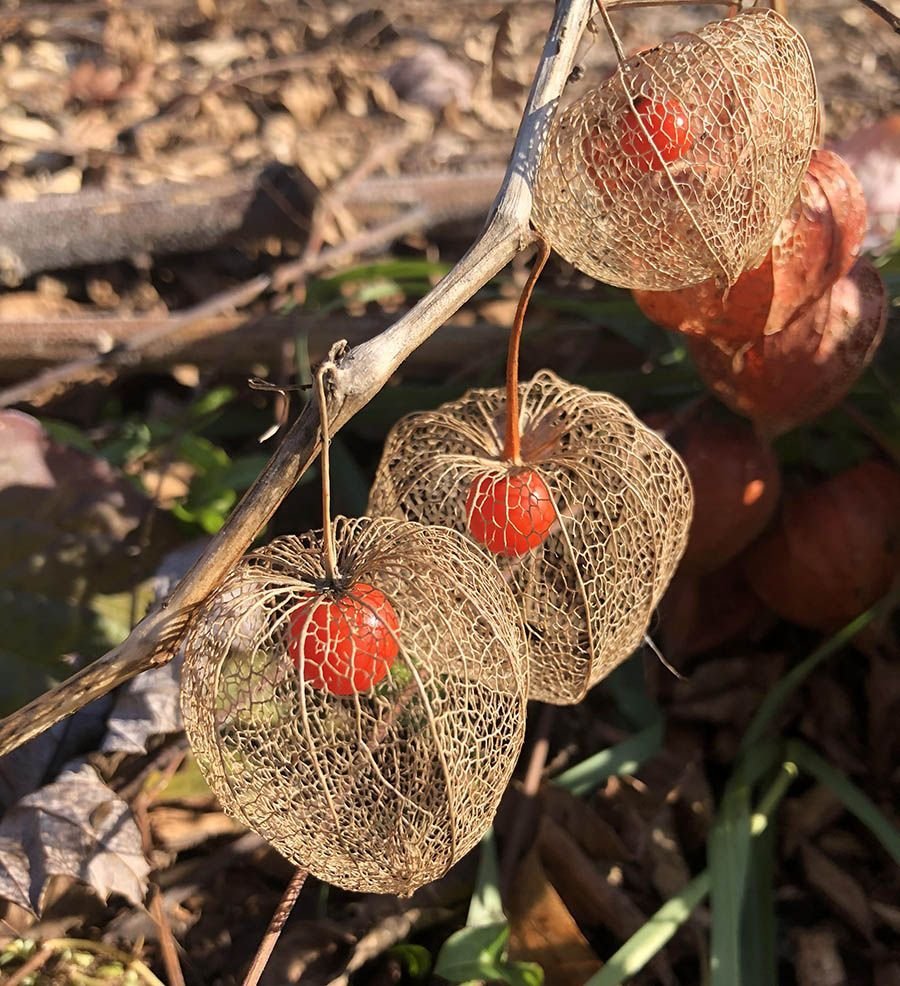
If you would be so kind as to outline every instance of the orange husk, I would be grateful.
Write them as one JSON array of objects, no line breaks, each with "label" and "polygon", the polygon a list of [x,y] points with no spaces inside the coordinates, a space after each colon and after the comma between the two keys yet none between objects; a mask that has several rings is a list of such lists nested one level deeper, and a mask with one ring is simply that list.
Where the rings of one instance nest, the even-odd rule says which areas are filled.
[{"label": "orange husk", "polygon": [[834,630],[857,616],[887,593],[900,571],[900,471],[876,460],[869,460],[809,488],[786,496],[776,525],[749,549],[744,559],[744,571],[754,592],[777,614],[803,626],[826,631]]}]

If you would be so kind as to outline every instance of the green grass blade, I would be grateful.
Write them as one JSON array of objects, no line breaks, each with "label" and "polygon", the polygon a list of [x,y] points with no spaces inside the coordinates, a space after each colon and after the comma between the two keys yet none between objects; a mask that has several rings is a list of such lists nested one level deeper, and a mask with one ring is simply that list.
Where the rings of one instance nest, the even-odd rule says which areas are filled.
[{"label": "green grass blade", "polygon": [[876,806],[869,797],[842,773],[834,768],[804,743],[797,741],[789,741],[786,748],[789,757],[801,768],[834,793],[851,813],[870,830],[898,865],[900,865],[900,832]]},{"label": "green grass blade", "polygon": [[770,986],[777,982],[777,962],[775,924],[774,878],[775,862],[775,832],[768,826],[763,832],[751,839],[750,855],[747,876],[747,891],[741,933],[743,945],[743,986]]},{"label": "green grass blade", "polygon": [[[604,968],[586,982],[584,986],[619,986],[638,973],[668,942],[710,891],[710,873],[705,869],[686,885],[680,893],[671,898],[608,960]],[[796,765],[785,761],[774,780],[760,800],[750,819],[750,830],[754,837],[763,834],[767,829],[771,818],[788,788],[797,775]]]},{"label": "green grass blade", "polygon": [[612,776],[631,774],[638,770],[642,763],[657,753],[661,747],[663,736],[663,722],[660,720],[631,737],[580,762],[554,778],[553,782],[567,789],[577,796],[584,795],[595,789],[605,780]]},{"label": "green grass blade", "polygon": [[742,928],[750,850],[750,789],[746,783],[739,781],[730,785],[723,798],[708,844],[708,857],[712,914],[710,960],[712,986],[741,986],[743,949]]},{"label": "green grass blade", "polygon": [[618,986],[637,974],[668,942],[708,894],[710,884],[708,871],[704,871],[686,885],[679,894],[669,899],[608,961],[604,967],[586,982],[584,986]]},{"label": "green grass blade", "polygon": [[862,630],[878,616],[888,611],[897,603],[897,591],[891,593],[825,641],[808,656],[788,672],[767,695],[754,716],[742,740],[741,751],[745,751],[759,741],[771,721],[794,691],[799,687],[818,665],[841,650]]}]

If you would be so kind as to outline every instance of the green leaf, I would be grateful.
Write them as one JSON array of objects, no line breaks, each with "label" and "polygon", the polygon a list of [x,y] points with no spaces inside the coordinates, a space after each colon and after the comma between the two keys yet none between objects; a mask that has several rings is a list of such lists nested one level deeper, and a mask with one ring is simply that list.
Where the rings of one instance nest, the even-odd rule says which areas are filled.
[{"label": "green leaf", "polygon": [[432,961],[430,952],[424,946],[407,943],[403,943],[390,948],[387,953],[399,961],[407,974],[415,980],[423,980],[431,971]]},{"label": "green leaf", "polygon": [[750,792],[746,783],[736,783],[726,791],[708,842],[708,854],[712,908],[711,953],[712,986],[741,986],[743,951],[741,937],[742,917],[745,898],[750,845]]},{"label": "green leaf", "polygon": [[680,893],[671,898],[609,959],[604,967],[586,982],[584,986],[618,986],[637,974],[668,942],[708,894],[710,883],[708,872],[704,871],[686,885]]},{"label": "green leaf", "polygon": [[747,878],[747,890],[741,937],[746,946],[743,951],[743,975],[745,986],[770,986],[778,981],[776,948],[774,884],[775,850],[775,833],[771,826],[751,840],[749,864]]},{"label": "green leaf", "polygon": [[194,420],[208,416],[218,411],[231,402],[236,396],[236,390],[229,386],[221,386],[209,390],[192,403],[189,409],[189,415]]},{"label": "green leaf", "polygon": [[220,447],[203,437],[195,434],[185,433],[178,442],[175,451],[176,456],[184,460],[202,473],[210,472],[227,466],[230,460],[226,452]]},{"label": "green leaf", "polygon": [[471,979],[493,979],[502,978],[503,957],[509,938],[509,928],[505,921],[487,925],[464,928],[450,936],[444,943],[435,964],[434,973],[454,983],[462,983]]},{"label": "green leaf", "polygon": [[608,777],[635,773],[645,761],[657,753],[662,743],[664,723],[659,720],[635,735],[578,763],[552,780],[579,797],[595,789]]},{"label": "green leaf", "polygon": [[503,909],[499,885],[499,866],[493,829],[489,829],[481,839],[479,865],[466,923],[469,928],[495,925],[505,923],[506,919]]},{"label": "green leaf", "polygon": [[900,865],[900,832],[864,793],[843,774],[830,765],[803,742],[792,740],[787,743],[787,755],[801,769],[812,775],[815,779],[832,791],[852,814],[870,830],[898,865]]},{"label": "green leaf", "polygon": [[515,962],[507,965],[504,971],[503,981],[515,986],[543,986],[544,980],[544,972],[539,964],[530,962]]}]

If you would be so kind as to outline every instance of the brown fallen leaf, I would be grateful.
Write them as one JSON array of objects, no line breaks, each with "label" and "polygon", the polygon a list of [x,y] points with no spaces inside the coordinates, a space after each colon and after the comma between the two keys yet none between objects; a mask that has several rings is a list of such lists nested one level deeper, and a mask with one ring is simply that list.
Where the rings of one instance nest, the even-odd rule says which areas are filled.
[{"label": "brown fallen leaf", "polygon": [[858,881],[824,854],[810,844],[801,847],[801,856],[807,880],[811,887],[822,895],[835,913],[841,917],[869,941],[873,939],[873,924],[872,915],[867,895]]},{"label": "brown fallen leaf", "polygon": [[523,859],[516,872],[507,904],[510,923],[510,957],[515,960],[538,962],[544,971],[545,981],[556,986],[580,986],[601,967],[601,963],[593,951],[560,897],[549,881],[535,845]]},{"label": "brown fallen leaf", "polygon": [[671,807],[667,804],[657,815],[651,826],[647,849],[650,862],[650,875],[653,886],[665,901],[680,892],[691,879],[691,874],[684,857],[677,835]]},{"label": "brown fallen leaf", "polygon": [[843,805],[830,789],[821,785],[815,785],[797,797],[787,799],[782,810],[783,825],[782,829],[784,850],[787,856],[793,854],[801,844],[814,837],[842,816],[844,809]]},{"label": "brown fallen leaf", "polygon": [[838,951],[833,931],[830,927],[824,926],[819,928],[803,929],[797,928],[792,935],[795,951],[795,968],[798,986],[847,986],[848,981],[843,962]]},{"label": "brown fallen leaf", "polygon": [[[647,916],[634,901],[631,894],[609,880],[579,847],[564,829],[545,816],[541,821],[537,841],[541,861],[549,878],[568,910],[583,924],[603,927],[609,930],[618,941],[623,942],[646,923]],[[661,952],[649,964],[663,986],[674,986],[675,980],[668,958]]]},{"label": "brown fallen leaf", "polygon": [[592,859],[619,862],[632,859],[633,855],[611,823],[603,817],[584,799],[576,797],[559,785],[547,784],[540,791],[541,811],[568,832]]},{"label": "brown fallen leaf", "polygon": [[889,962],[876,965],[874,971],[873,986],[900,986],[900,962]]},{"label": "brown fallen leaf", "polygon": [[732,726],[737,729],[745,727],[753,712],[768,690],[779,677],[784,667],[784,655],[769,653],[759,653],[751,655],[740,655],[705,661],[692,670],[690,677],[674,682],[670,713],[680,719],[689,719]]},{"label": "brown fallen leaf", "polygon": [[226,835],[234,835],[244,832],[244,826],[219,811],[198,811],[188,808],[169,806],[161,806],[153,809],[150,814],[150,822],[154,843],[167,850],[177,852],[202,845],[211,839]]}]

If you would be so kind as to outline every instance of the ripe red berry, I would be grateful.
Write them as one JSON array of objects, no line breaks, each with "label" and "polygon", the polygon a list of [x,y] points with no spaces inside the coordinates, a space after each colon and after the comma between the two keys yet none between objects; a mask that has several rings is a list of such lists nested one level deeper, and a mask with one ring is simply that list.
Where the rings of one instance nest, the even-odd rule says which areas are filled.
[{"label": "ripe red berry", "polygon": [[397,632],[399,623],[393,607],[381,591],[364,582],[359,582],[332,598],[315,595],[292,611],[289,618],[288,651],[292,660],[312,687],[325,690],[335,695],[345,696],[366,691],[386,676],[398,653]]},{"label": "ripe red berry", "polygon": [[469,532],[474,539],[496,554],[514,557],[522,556],[542,543],[556,520],[556,513],[551,495],[543,479],[535,470],[526,467],[501,476],[488,473],[479,474],[472,482],[467,496],[466,509]]},{"label": "ripe red berry", "polygon": [[635,100],[634,108],[626,113],[623,119],[620,148],[632,165],[642,172],[660,170],[663,162],[672,162],[682,157],[691,147],[693,140],[689,119],[680,103],[674,99],[663,102],[641,97]]}]

